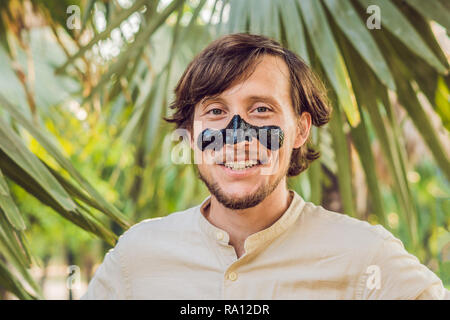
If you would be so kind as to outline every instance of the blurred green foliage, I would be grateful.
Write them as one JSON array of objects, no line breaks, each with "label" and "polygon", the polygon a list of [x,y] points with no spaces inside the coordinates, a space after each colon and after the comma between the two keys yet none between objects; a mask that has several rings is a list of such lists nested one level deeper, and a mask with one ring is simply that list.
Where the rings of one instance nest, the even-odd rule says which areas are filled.
[{"label": "blurred green foliage", "polygon": [[[408,250],[439,275],[446,286],[450,287],[450,167],[448,151],[450,114],[448,53],[443,52],[431,27],[437,21],[448,33],[450,9],[444,0],[420,6],[417,1],[384,0],[379,2],[384,19],[380,30],[369,30],[365,27],[367,0],[218,0],[166,1],[146,0],[124,1],[112,0],[56,1],[9,0],[0,2],[0,106],[0,171],[7,187],[2,189],[0,201],[0,286],[22,299],[43,298],[40,286],[28,273],[33,265],[45,270],[51,258],[80,266],[87,282],[92,274],[94,264],[101,262],[105,253],[128,226],[147,218],[162,216],[196,205],[209,194],[197,177],[193,165],[174,165],[171,160],[173,127],[161,120],[170,113],[168,106],[173,98],[173,88],[189,62],[202,48],[222,34],[232,32],[253,32],[271,36],[300,55],[327,83],[334,110],[330,125],[312,132],[312,144],[321,149],[321,157],[308,171],[289,181],[289,185],[307,200],[375,224],[380,223],[402,240]],[[67,27],[67,5],[80,5],[81,31]],[[6,144],[14,133],[17,150]],[[27,229],[20,228],[22,218]]]}]

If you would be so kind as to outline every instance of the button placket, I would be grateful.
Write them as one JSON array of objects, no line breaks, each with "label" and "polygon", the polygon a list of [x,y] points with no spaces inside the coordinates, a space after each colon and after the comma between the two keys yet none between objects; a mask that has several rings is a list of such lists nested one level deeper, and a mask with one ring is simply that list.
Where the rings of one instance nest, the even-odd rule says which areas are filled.
[{"label": "button placket", "polygon": [[217,247],[216,247],[219,253],[220,251],[220,258],[223,262],[224,263],[224,267],[228,268],[231,265],[237,260],[236,254],[234,248],[227,242],[229,242],[229,238],[228,234],[224,231],[220,230],[217,230],[214,235],[216,239]]}]

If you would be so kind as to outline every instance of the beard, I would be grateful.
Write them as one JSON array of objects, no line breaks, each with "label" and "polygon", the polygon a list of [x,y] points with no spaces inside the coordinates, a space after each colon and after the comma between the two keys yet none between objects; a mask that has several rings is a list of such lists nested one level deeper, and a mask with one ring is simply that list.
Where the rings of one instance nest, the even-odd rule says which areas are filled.
[{"label": "beard", "polygon": [[227,195],[217,182],[213,182],[200,172],[198,166],[195,166],[198,176],[205,184],[211,194],[224,206],[229,209],[236,210],[241,210],[254,207],[260,203],[276,189],[280,182],[287,173],[279,176],[273,183],[265,185],[260,186],[254,193],[240,197]]}]

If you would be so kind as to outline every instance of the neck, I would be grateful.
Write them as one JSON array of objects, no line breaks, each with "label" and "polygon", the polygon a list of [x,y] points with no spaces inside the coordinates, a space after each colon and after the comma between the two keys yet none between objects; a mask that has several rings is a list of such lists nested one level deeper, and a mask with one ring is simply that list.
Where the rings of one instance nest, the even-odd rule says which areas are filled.
[{"label": "neck", "polygon": [[269,227],[279,219],[288,208],[292,199],[286,185],[286,177],[278,185],[276,189],[259,204],[251,208],[239,210],[234,210],[225,207],[212,195],[210,205],[205,214],[206,218],[214,225],[226,231],[230,236],[229,244],[234,247],[238,257],[242,255],[244,251],[244,243],[246,238],[250,235],[265,229]]}]

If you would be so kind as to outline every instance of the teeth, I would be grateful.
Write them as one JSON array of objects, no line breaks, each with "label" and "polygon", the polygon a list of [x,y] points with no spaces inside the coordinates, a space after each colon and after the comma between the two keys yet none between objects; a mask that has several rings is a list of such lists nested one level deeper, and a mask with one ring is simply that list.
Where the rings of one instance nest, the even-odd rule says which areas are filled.
[{"label": "teeth", "polygon": [[227,162],[224,164],[225,166],[234,170],[241,170],[252,167],[258,163],[256,160],[246,160],[248,161],[231,162]]}]

